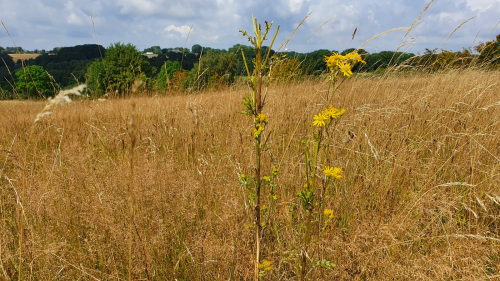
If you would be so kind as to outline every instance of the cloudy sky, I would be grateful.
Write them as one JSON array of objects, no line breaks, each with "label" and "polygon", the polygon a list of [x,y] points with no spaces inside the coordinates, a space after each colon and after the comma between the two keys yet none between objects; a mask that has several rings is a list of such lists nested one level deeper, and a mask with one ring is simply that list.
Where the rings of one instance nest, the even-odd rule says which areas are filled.
[{"label": "cloudy sky", "polygon": [[[340,50],[358,46],[368,39],[382,32],[395,28],[410,27],[430,0],[353,0],[349,1],[331,0],[133,0],[88,0],[84,1],[50,0],[0,0],[0,18],[16,44],[28,50],[39,49],[51,50],[55,47],[96,43],[91,17],[91,11],[98,42],[106,47],[117,41],[135,44],[140,50],[157,44],[163,48],[198,45],[226,49],[238,43],[248,44],[238,31],[242,29],[251,31],[251,16],[255,15],[259,21],[274,21],[275,26],[280,25],[280,32],[276,42],[280,43],[288,38],[306,15],[312,12],[286,47],[297,52],[308,52],[319,49]],[[415,43],[409,45],[408,51],[414,53],[423,52],[425,48],[442,48],[450,50],[457,50],[483,42],[500,33],[500,26],[494,30],[500,19],[500,0],[435,0],[421,18],[420,23],[406,38],[409,43],[415,37]],[[396,50],[406,32],[398,31],[379,38],[367,44],[367,51]],[[0,30],[0,47],[14,46],[5,30]],[[448,35],[470,17],[476,17],[465,24],[446,41]],[[351,43],[351,36],[356,27],[358,32]],[[186,46],[186,38],[192,25],[193,28]]]}]

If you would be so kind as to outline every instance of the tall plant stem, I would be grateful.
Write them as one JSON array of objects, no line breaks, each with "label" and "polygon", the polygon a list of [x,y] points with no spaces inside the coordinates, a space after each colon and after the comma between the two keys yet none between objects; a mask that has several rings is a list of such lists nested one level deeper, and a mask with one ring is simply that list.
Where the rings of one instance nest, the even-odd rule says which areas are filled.
[{"label": "tall plant stem", "polygon": [[256,48],[256,70],[257,78],[256,97],[256,109],[257,113],[260,113],[262,109],[261,99],[262,83],[262,78],[261,61],[261,57],[260,53],[261,49],[260,48]]},{"label": "tall plant stem", "polygon": [[[261,198],[260,194],[261,192],[261,143],[259,137],[256,141],[256,181],[256,192],[257,202],[255,208],[256,237],[256,249],[255,272],[255,280],[258,281],[259,277],[260,248],[261,224],[261,208],[260,204]],[[257,85],[255,93],[255,108],[257,114],[261,113],[262,108],[261,99],[262,77],[262,72],[260,68],[261,63],[260,60],[260,48],[256,48],[257,53],[256,60],[256,75],[258,76]]]},{"label": "tall plant stem", "polygon": [[[306,223],[306,232],[304,241],[304,245],[302,254],[301,273],[301,281],[305,280],[305,276],[307,271],[307,252],[310,241],[311,235],[311,229],[312,213],[314,206],[309,206],[308,213]],[[320,148],[322,137],[322,130],[318,134],[316,145],[314,153],[314,158],[312,172],[312,182],[310,185],[310,190],[314,192],[316,179],[317,163],[318,156]]]},{"label": "tall plant stem", "polygon": [[260,250],[260,243],[261,229],[262,227],[261,222],[260,209],[261,209],[260,205],[261,197],[260,199],[261,183],[261,178],[260,180],[261,172],[261,155],[260,138],[256,142],[256,154],[257,158],[256,171],[256,190],[257,202],[255,208],[255,212],[256,234],[256,251],[255,274],[255,280],[259,280],[259,272]]},{"label": "tall plant stem", "polygon": [[132,248],[133,240],[132,236],[133,214],[132,189],[133,183],[134,159],[134,149],[133,147],[131,148],[132,154],[131,152],[130,167],[130,180],[128,190],[128,201],[129,213],[128,234],[128,240],[129,238],[128,245],[128,280],[131,281],[132,269]]}]

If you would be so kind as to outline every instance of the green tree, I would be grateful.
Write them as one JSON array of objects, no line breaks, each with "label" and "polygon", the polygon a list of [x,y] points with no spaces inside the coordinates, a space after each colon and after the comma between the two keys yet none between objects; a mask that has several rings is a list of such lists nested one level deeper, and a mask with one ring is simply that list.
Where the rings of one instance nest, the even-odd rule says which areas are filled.
[{"label": "green tree", "polygon": [[326,62],[325,64],[324,57],[329,56],[333,53],[330,50],[320,49],[304,55],[300,55],[296,58],[302,62],[302,72],[307,75],[315,74],[317,75],[321,73],[327,69]]},{"label": "green tree", "polygon": [[207,54],[201,57],[200,64],[196,63],[193,68],[189,71],[187,80],[184,83],[184,88],[188,88],[191,90],[195,89],[200,90],[205,88],[209,88],[212,83],[212,86],[216,77],[218,81],[217,84],[222,84],[227,85],[234,82],[237,66],[237,61],[236,54],[231,52],[223,53],[208,52]]},{"label": "green tree", "polygon": [[56,54],[63,48],[65,47],[57,47],[53,48],[53,50],[51,52]]},{"label": "green tree", "polygon": [[202,49],[202,46],[198,44],[194,44],[196,45],[193,45],[191,51],[192,49],[192,53],[200,54]]},{"label": "green tree", "polygon": [[[150,77],[156,72],[155,68],[151,67],[134,45],[130,44],[123,44],[119,42],[111,45],[106,51],[106,55],[104,59],[104,64],[102,68],[96,62],[91,64],[88,69],[86,76],[89,89],[95,91],[98,95],[102,94],[101,90],[116,92],[121,96],[123,96],[130,91],[132,85],[135,79]],[[106,87],[102,87],[101,81],[105,76]]]},{"label": "green tree", "polygon": [[181,69],[180,65],[177,61],[171,62],[173,61],[166,61],[164,65],[165,66],[162,66],[159,74],[157,79],[158,85],[158,90],[162,91],[166,89],[167,88],[168,80],[173,78],[176,71],[182,70]]},{"label": "green tree", "polygon": [[45,98],[47,94],[51,93],[51,85],[49,76],[41,66],[31,65],[18,70],[16,74],[18,80],[17,83],[16,88],[23,97],[35,99],[40,98]]},{"label": "green tree", "polygon": [[479,53],[479,59],[483,62],[490,64],[495,64],[493,65],[499,64],[500,60],[500,34],[498,35],[497,35],[494,41],[488,41],[485,43],[481,43],[473,49]]},{"label": "green tree", "polygon": [[91,97],[94,98],[100,97],[106,93],[107,83],[107,77],[104,66],[102,61],[96,58],[88,67],[85,76],[88,92]]}]

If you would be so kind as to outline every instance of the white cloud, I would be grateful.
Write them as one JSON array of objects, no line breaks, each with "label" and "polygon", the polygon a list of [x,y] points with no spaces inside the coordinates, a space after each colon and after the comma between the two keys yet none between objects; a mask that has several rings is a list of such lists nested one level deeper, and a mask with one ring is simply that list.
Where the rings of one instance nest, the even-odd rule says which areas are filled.
[{"label": "white cloud", "polygon": [[[238,43],[249,44],[237,30],[242,29],[252,32],[251,16],[255,15],[262,24],[265,20],[274,22],[272,33],[279,24],[280,32],[275,42],[276,46],[288,38],[296,26],[310,12],[314,12],[297,31],[287,47],[294,50],[307,52],[319,49],[342,50],[351,46],[356,47],[369,38],[386,30],[411,25],[429,0],[353,0],[349,2],[337,0],[257,0],[247,1],[225,0],[87,0],[83,1],[69,0],[28,0],[0,1],[0,17],[6,25],[16,43],[26,49],[51,49],[58,46],[70,46],[95,43],[94,32],[89,14],[92,10],[95,28],[100,44],[107,46],[118,41],[135,44],[140,50],[157,44],[164,48],[184,46],[190,27],[194,26],[189,38],[188,47],[194,44],[216,48],[228,48]],[[423,15],[421,23],[408,37],[425,36],[412,46],[415,53],[428,48],[436,48],[460,23],[473,16],[479,16],[460,28],[447,43],[446,49],[458,50],[471,44],[477,32],[482,30],[476,42],[485,41],[498,20],[500,12],[500,0],[440,0],[433,3]],[[405,32],[397,32],[382,37],[369,43],[368,51],[395,50]],[[314,32],[328,20],[337,17],[326,24],[316,33]],[[354,28],[358,28],[356,36],[351,43]],[[10,40],[4,40],[5,47],[10,45]],[[5,31],[0,37],[6,37]]]},{"label": "white cloud", "polygon": [[292,13],[296,13],[300,11],[302,7],[302,4],[303,0],[290,0],[289,2],[289,6],[290,10]]},{"label": "white cloud", "polygon": [[66,20],[68,24],[78,25],[80,26],[84,24],[82,18],[81,18],[74,13],[72,13],[67,16],[67,20]]},{"label": "white cloud", "polygon": [[483,12],[489,9],[494,5],[499,3],[499,1],[497,0],[465,0],[466,4],[474,11],[479,10],[477,11]]},{"label": "white cloud", "polygon": [[171,31],[175,32],[180,34],[180,36],[186,38],[189,33],[191,29],[191,27],[186,25],[180,26],[178,27],[174,25],[169,25],[163,30],[171,34]]}]

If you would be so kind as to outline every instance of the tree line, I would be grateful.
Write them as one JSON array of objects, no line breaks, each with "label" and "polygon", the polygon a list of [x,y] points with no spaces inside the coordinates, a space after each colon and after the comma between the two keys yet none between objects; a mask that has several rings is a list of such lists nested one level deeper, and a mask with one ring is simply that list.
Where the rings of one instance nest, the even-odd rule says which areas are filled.
[{"label": "tree line", "polygon": [[[128,95],[130,87],[134,80],[141,79],[146,90],[161,93],[168,91],[194,91],[223,88],[234,83],[237,77],[245,77],[254,70],[255,50],[248,46],[237,44],[227,49],[214,49],[196,44],[190,49],[180,47],[163,49],[155,45],[140,52],[134,45],[117,42],[106,48],[99,45],[82,45],[71,47],[58,47],[49,52],[42,51],[37,58],[14,63],[9,54],[16,52],[27,52],[20,48],[0,48],[0,99],[33,99],[46,98],[58,91],[83,83],[88,85],[88,95],[93,98],[112,95],[120,97]],[[422,70],[435,71],[447,68],[461,68],[476,64],[495,68],[499,65],[500,53],[500,34],[494,40],[482,43],[472,49],[465,49],[455,52],[445,50],[427,49],[421,56],[410,53],[387,51],[370,53],[363,49],[357,50],[366,62],[353,68],[353,72],[382,73],[389,67],[397,67],[407,71]],[[320,75],[328,70],[323,58],[335,52],[346,54],[355,49],[349,49],[342,51],[321,49],[308,53],[287,52],[278,54],[275,50],[270,50],[270,55],[280,59],[270,76],[277,81],[288,81],[302,77]],[[263,46],[261,52],[267,54],[270,48]],[[246,68],[242,52],[247,60]]]}]

